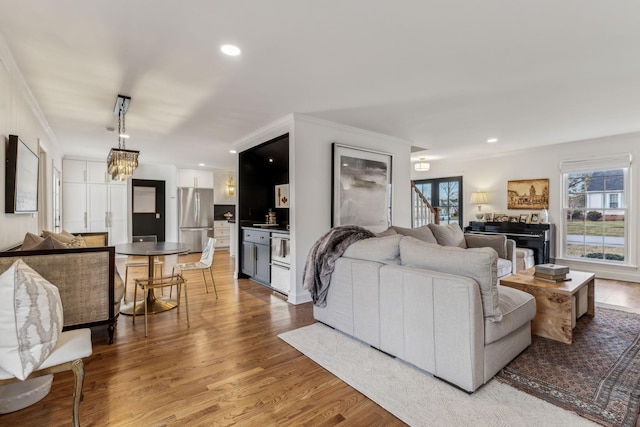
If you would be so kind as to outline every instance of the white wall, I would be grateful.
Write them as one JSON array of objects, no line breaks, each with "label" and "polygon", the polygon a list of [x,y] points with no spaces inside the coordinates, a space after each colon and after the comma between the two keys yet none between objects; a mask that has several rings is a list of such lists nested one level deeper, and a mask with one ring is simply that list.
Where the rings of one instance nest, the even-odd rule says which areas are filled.
[{"label": "white wall", "polygon": [[[9,135],[18,135],[29,148],[36,153],[42,150],[46,151],[46,156],[42,156],[44,175],[44,185],[39,188],[39,206],[44,207],[38,214],[4,214],[4,197],[1,198],[2,208],[0,212],[0,250],[20,244],[23,240],[25,233],[30,232],[37,234],[41,232],[39,224],[48,229],[52,229],[53,220],[52,205],[52,179],[54,166],[61,171],[62,156],[56,145],[51,138],[50,130],[25,83],[4,40],[0,34],[0,138],[2,145],[0,152],[0,164],[5,165],[6,157],[5,145]],[[4,195],[5,185],[4,166],[0,175],[0,190]]]},{"label": "white wall", "polygon": [[[632,153],[633,159],[637,159],[640,154],[640,133],[633,133],[554,145],[504,154],[481,159],[476,158],[472,159],[431,161],[431,171],[419,173],[412,171],[411,175],[414,180],[456,176],[463,176],[463,195],[465,224],[474,219],[477,207],[469,203],[472,191],[481,190],[486,192],[490,202],[482,207],[482,212],[498,212],[517,215],[529,211],[507,211],[507,181],[523,179],[550,178],[549,198],[549,221],[559,227],[561,223],[562,187],[560,168],[560,161],[593,158],[620,153]],[[556,258],[556,262],[569,265],[573,268],[595,272],[599,277],[623,280],[640,281],[640,273],[637,268],[638,260],[638,252],[636,248],[640,239],[640,212],[638,212],[638,193],[640,186],[640,174],[635,163],[632,163],[630,196],[628,202],[633,214],[628,220],[632,267],[609,267],[593,262],[579,262]],[[555,248],[559,248],[559,230],[555,230]],[[554,255],[561,251],[557,250]]]},{"label": "white wall", "polygon": [[331,191],[332,187],[331,166],[331,146],[333,142],[393,154],[392,175],[392,214],[394,225],[410,226],[410,143],[392,137],[296,114],[292,114],[253,134],[237,144],[239,152],[289,132],[290,154],[289,174],[290,178],[290,205],[292,285],[288,301],[296,304],[310,301],[310,294],[302,288],[302,276],[307,255],[314,243],[331,228]]}]

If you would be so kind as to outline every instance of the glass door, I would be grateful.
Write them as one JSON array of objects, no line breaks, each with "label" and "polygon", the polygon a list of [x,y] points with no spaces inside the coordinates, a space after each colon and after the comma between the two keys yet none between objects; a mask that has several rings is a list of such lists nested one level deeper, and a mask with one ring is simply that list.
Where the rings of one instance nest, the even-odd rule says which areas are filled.
[{"label": "glass door", "polygon": [[[440,224],[446,224],[457,223],[463,228],[462,219],[464,216],[462,210],[463,208],[460,202],[462,199],[462,177],[447,177],[441,178],[415,181],[415,185],[423,194],[432,206],[439,208]],[[412,206],[412,210],[416,210],[416,206]]]}]

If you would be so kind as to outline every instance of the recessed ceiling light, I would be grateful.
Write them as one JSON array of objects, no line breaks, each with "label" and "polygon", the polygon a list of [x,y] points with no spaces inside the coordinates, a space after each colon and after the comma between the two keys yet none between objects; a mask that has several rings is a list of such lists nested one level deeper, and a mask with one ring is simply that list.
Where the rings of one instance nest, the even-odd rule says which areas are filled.
[{"label": "recessed ceiling light", "polygon": [[229,44],[226,44],[221,46],[221,51],[225,54],[231,56],[237,56],[241,54],[241,50],[237,46]]},{"label": "recessed ceiling light", "polygon": [[491,139],[487,139],[487,143],[495,143],[499,140],[496,138],[489,138]]},{"label": "recessed ceiling light", "polygon": [[198,164],[200,167],[204,167],[206,165],[204,163],[200,163]]},{"label": "recessed ceiling light", "polygon": [[233,150],[229,150],[229,153],[234,154],[238,153],[236,152],[238,151],[231,149]]}]

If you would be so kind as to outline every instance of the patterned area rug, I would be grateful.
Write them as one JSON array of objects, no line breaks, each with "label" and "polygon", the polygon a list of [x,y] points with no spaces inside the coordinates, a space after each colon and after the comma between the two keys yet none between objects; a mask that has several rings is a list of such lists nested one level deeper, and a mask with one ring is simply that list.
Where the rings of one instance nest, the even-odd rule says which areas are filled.
[{"label": "patterned area rug", "polygon": [[577,323],[574,333],[573,344],[569,345],[534,335],[532,345],[495,376],[500,381],[606,426],[637,426],[640,402],[640,315],[596,307],[596,317],[583,316]]}]

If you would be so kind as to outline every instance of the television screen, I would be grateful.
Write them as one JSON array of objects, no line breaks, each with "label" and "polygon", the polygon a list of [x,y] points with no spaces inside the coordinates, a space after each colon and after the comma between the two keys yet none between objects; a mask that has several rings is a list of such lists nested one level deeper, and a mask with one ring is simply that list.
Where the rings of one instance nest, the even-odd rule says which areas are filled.
[{"label": "television screen", "polygon": [[10,134],[6,152],[5,199],[5,213],[28,213],[37,212],[38,208],[38,190],[39,158],[18,136]]}]

